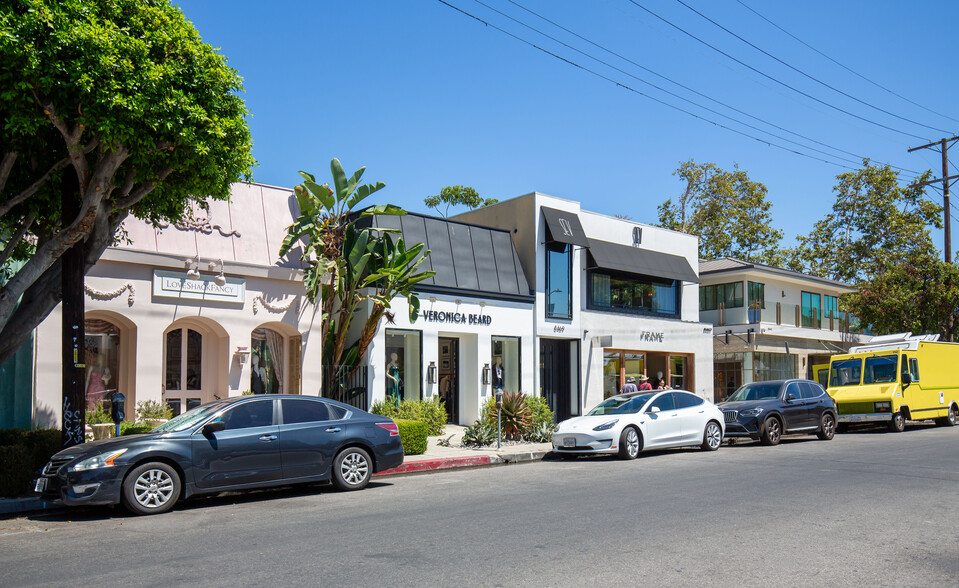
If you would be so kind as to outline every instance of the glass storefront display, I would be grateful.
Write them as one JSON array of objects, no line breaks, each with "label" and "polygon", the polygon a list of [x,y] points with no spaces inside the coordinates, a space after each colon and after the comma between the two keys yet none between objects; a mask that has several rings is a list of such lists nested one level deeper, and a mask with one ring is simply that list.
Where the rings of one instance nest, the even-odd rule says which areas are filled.
[{"label": "glass storefront display", "polygon": [[398,404],[401,400],[412,399],[418,400],[422,398],[421,382],[422,378],[421,364],[422,358],[421,331],[416,331],[393,329],[387,329],[385,334],[386,342],[386,360],[385,371],[386,401]]},{"label": "glass storefront display", "polygon": [[86,349],[85,360],[86,367],[85,388],[86,405],[87,409],[93,409],[97,402],[102,402],[108,411],[112,395],[117,391],[119,376],[119,354],[120,336],[118,328],[108,321],[88,318],[85,322],[85,345]]},{"label": "glass storefront display", "polygon": [[669,367],[670,365],[670,376],[669,381],[670,387],[687,390],[686,367],[686,356],[670,356]]},{"label": "glass storefront display", "polygon": [[521,367],[520,345],[521,337],[513,337],[493,336],[491,340],[492,346],[492,354],[490,368],[490,384],[493,389],[501,388],[507,391],[521,391],[520,379]]},{"label": "glass storefront display", "polygon": [[621,387],[620,383],[621,365],[621,354],[618,352],[604,352],[604,398],[608,398],[619,393]]},{"label": "glass storefront display", "polygon": [[283,386],[286,379],[285,368],[286,364],[284,354],[285,340],[281,334],[273,330],[265,328],[257,328],[251,332],[251,374],[250,389],[253,394],[272,394],[284,392]]}]

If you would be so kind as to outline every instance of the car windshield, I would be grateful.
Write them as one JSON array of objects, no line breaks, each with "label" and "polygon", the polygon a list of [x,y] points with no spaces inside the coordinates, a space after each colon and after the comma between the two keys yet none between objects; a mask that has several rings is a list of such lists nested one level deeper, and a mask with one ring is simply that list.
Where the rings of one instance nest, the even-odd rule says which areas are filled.
[{"label": "car windshield", "polygon": [[848,359],[844,360],[836,360],[831,363],[829,382],[829,387],[848,386],[860,385],[862,363],[862,359]]},{"label": "car windshield", "polygon": [[898,363],[898,355],[886,355],[870,357],[865,360],[865,366],[863,376],[863,384],[880,383],[890,383],[896,381],[896,370]]},{"label": "car windshield", "polygon": [[633,414],[638,413],[641,409],[655,394],[644,394],[635,396],[615,396],[608,399],[598,405],[589,412],[586,416],[591,416],[617,414]]},{"label": "car windshield", "polygon": [[217,411],[223,408],[223,403],[213,403],[192,409],[154,428],[152,432],[175,432],[185,430],[192,427]]},{"label": "car windshield", "polygon": [[783,382],[765,382],[763,383],[755,383],[744,385],[727,400],[731,402],[744,401],[751,401],[773,399],[777,398]]}]

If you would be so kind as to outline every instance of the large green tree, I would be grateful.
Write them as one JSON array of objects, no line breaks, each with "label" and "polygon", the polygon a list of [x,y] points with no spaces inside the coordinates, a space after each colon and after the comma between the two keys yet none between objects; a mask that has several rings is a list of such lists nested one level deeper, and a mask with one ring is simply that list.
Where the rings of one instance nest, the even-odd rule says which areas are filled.
[{"label": "large green tree", "polygon": [[797,237],[798,245],[789,252],[789,265],[794,269],[822,277],[853,283],[869,280],[882,267],[888,268],[925,255],[934,256],[936,251],[930,233],[930,227],[941,228],[942,207],[925,197],[922,185],[931,175],[927,172],[906,186],[900,184],[898,174],[887,165],[878,166],[864,159],[863,168],[837,175],[836,200],[831,211],[815,224],[811,233]]},{"label": "large green tree", "polygon": [[[0,3],[0,229],[0,263],[12,259],[25,262],[0,289],[0,363],[12,355],[32,329],[42,321],[61,299],[61,255],[75,244],[82,244],[86,271],[114,241],[127,214],[155,223],[180,219],[191,202],[229,197],[231,183],[248,176],[252,167],[251,142],[239,75],[213,47],[203,43],[193,25],[167,0],[5,0]],[[67,199],[79,202],[79,214],[63,219],[61,204]]]},{"label": "large green tree", "polygon": [[[321,310],[322,364],[335,376],[354,369],[365,355],[382,317],[388,313],[394,296],[407,297],[410,321],[417,319],[420,304],[414,290],[415,285],[436,274],[431,271],[417,271],[429,253],[421,242],[407,247],[402,238],[394,239],[390,231],[372,228],[368,218],[377,215],[406,215],[405,211],[391,204],[360,207],[362,202],[385,186],[383,182],[360,184],[365,168],[360,168],[348,179],[338,159],[332,159],[331,166],[333,184],[317,184],[312,174],[300,172],[305,181],[294,189],[301,214],[289,228],[279,255],[284,255],[298,245],[302,246],[302,258],[306,265],[304,282],[308,300],[318,302]],[[369,312],[358,336],[351,337],[353,316],[367,304]]]},{"label": "large green tree", "polygon": [[959,268],[925,252],[913,252],[907,259],[888,265],[883,261],[879,261],[875,273],[870,280],[860,284],[858,291],[844,296],[844,303],[853,314],[858,316],[863,324],[870,324],[874,334],[878,335],[910,331],[916,333],[940,333],[947,340],[952,340],[956,313],[959,308]]},{"label": "large green tree", "polygon": [[767,189],[762,183],[753,181],[736,165],[732,171],[723,170],[714,163],[700,164],[691,159],[682,163],[674,174],[686,183],[683,193],[676,200],[668,199],[658,207],[660,226],[699,236],[699,256],[705,260],[728,256],[759,263],[778,264],[781,260],[779,247],[783,232],[772,227],[771,203],[767,198]]},{"label": "large green tree", "polygon": [[473,187],[455,185],[442,188],[439,195],[430,196],[424,199],[424,203],[430,208],[434,209],[441,216],[445,218],[449,216],[449,210],[451,206],[465,206],[470,209],[473,209],[494,204],[499,201],[494,198],[482,198]]}]

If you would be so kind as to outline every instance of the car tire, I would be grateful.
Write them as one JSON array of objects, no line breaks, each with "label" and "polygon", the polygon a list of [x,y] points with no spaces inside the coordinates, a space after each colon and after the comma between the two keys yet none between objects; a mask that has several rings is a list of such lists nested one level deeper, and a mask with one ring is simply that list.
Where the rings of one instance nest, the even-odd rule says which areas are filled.
[{"label": "car tire", "polygon": [[162,462],[151,462],[138,466],[128,473],[122,484],[122,496],[123,504],[132,514],[141,515],[160,514],[171,509],[178,500],[181,492],[181,482],[180,477],[174,467]]},{"label": "car tire", "polygon": [[373,467],[372,461],[368,453],[360,447],[349,447],[338,454],[334,460],[333,479],[334,486],[340,490],[345,491],[359,490],[365,487],[371,479]]},{"label": "car tire", "polygon": [[631,460],[637,458],[642,449],[643,444],[641,435],[635,427],[629,426],[622,431],[620,438],[620,443],[619,456],[623,459]]},{"label": "car tire", "polygon": [[949,408],[948,416],[936,419],[935,422],[938,426],[946,426],[950,427],[956,425],[957,416],[956,413],[955,405],[951,405]]},{"label": "car tire", "polygon": [[714,421],[708,421],[704,430],[703,441],[701,448],[705,451],[714,451],[718,450],[722,442],[722,430],[719,424]]},{"label": "car tire", "polygon": [[889,431],[894,433],[903,432],[905,425],[905,416],[900,412],[894,415],[888,424]]},{"label": "car tire", "polygon": [[820,429],[817,434],[817,437],[821,440],[832,440],[836,432],[836,422],[835,418],[832,414],[827,412],[823,415]]},{"label": "car tire", "polygon": [[778,418],[771,416],[766,419],[763,426],[763,430],[761,436],[761,443],[768,446],[777,445],[780,441],[782,433],[782,426]]}]

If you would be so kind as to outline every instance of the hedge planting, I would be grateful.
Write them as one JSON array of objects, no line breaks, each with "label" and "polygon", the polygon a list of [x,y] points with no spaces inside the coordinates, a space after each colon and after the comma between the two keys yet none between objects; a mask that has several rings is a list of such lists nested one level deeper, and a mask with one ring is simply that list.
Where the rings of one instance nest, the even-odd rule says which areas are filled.
[{"label": "hedge planting", "polygon": [[1,429],[0,434],[0,497],[16,497],[26,495],[32,491],[31,483],[37,473],[49,461],[50,457],[61,449],[61,432],[56,429],[43,429],[28,431],[17,429]]},{"label": "hedge planting", "polygon": [[404,450],[404,455],[417,455],[425,453],[427,446],[428,428],[427,424],[419,421],[399,419],[394,420],[398,428],[399,434]]},{"label": "hedge planting", "polygon": [[443,434],[447,420],[447,416],[444,403],[437,396],[426,400],[403,400],[398,407],[394,403],[376,401],[370,409],[371,413],[389,417],[395,420],[402,419],[419,421],[427,424],[429,436],[435,436]]}]

